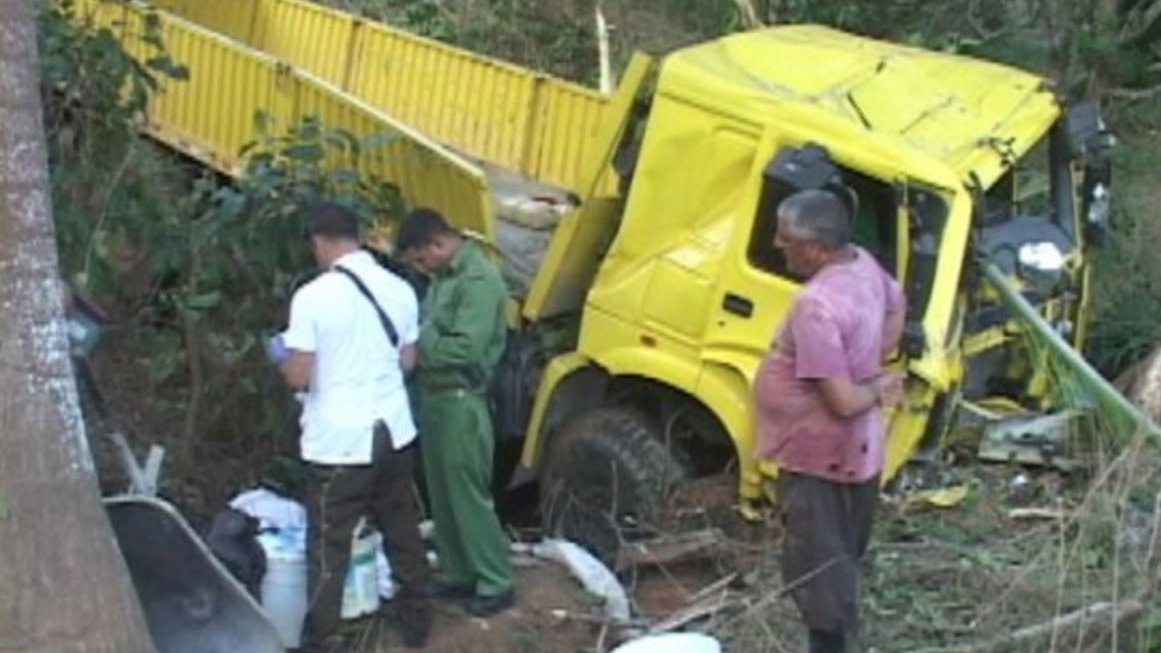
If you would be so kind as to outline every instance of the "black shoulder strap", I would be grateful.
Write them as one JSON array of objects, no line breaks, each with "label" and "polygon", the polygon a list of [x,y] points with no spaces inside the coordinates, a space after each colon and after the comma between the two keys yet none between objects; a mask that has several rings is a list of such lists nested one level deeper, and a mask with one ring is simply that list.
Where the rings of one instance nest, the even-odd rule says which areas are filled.
[{"label": "black shoulder strap", "polygon": [[373,306],[392,346],[398,348],[399,344],[399,337],[396,328],[388,316],[379,305],[370,291],[358,276],[348,269],[342,266],[336,265],[331,268],[345,275],[356,285],[360,292]]}]

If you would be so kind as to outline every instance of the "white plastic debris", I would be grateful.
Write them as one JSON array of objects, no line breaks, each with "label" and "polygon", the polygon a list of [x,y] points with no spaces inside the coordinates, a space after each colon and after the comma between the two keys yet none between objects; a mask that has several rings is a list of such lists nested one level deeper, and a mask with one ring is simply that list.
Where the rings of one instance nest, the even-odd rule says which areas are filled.
[{"label": "white plastic debris", "polygon": [[377,555],[382,555],[382,536],[376,531],[369,528],[364,518],[359,523],[352,537],[352,545],[350,561],[344,583],[341,610],[342,619],[354,619],[367,614],[373,614],[379,609],[380,595]]},{"label": "white plastic debris", "polygon": [[670,633],[666,634],[644,637],[630,641],[613,650],[612,653],[721,653],[722,649],[720,643],[715,639],[706,635],[695,633]]},{"label": "white plastic debris", "polygon": [[306,529],[307,520],[305,508],[298,502],[281,496],[264,488],[259,488],[242,493],[229,502],[231,507],[259,520],[261,529]]},{"label": "white plastic debris", "polygon": [[395,594],[395,589],[390,564],[381,547],[376,553],[376,569],[379,597],[384,600],[390,600],[394,598]]},{"label": "white plastic debris", "polygon": [[547,539],[531,546],[531,552],[534,556],[563,564],[579,580],[586,590],[605,599],[604,609],[609,619],[622,624],[630,620],[629,602],[625,590],[611,571],[587,551],[574,543],[558,539]]}]

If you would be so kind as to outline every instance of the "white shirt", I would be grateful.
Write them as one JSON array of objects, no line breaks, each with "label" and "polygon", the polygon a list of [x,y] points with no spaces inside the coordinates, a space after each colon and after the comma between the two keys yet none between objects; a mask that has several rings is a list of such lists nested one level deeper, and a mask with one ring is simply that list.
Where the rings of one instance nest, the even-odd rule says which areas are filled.
[{"label": "white shirt", "polygon": [[[415,440],[416,431],[400,367],[398,349],[393,348],[372,304],[346,275],[330,269],[299,289],[292,298],[289,327],[283,335],[286,348],[316,354],[301,417],[301,455],[305,461],[330,465],[356,465],[372,463],[373,424],[381,418],[391,430],[393,448],[399,450]],[[418,303],[413,289],[404,281],[376,263],[369,253],[361,251],[344,255],[334,263],[348,269],[360,278],[392,321],[399,336],[399,346],[414,344],[418,338]]]}]

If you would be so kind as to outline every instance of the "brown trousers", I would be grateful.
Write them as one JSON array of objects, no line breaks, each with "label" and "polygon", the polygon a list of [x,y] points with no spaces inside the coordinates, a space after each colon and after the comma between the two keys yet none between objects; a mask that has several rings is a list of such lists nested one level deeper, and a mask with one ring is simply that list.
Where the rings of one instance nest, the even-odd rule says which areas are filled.
[{"label": "brown trousers", "polygon": [[[782,567],[784,583],[793,587],[791,595],[814,639],[819,635],[831,634],[839,642],[851,640],[857,633],[859,578],[859,563],[869,545],[879,489],[879,478],[857,484],[842,484],[803,474],[781,471],[778,477],[776,494],[785,531],[783,544]],[[820,647],[811,646],[813,650],[826,650]]]},{"label": "brown trousers", "polygon": [[361,517],[368,516],[384,537],[384,547],[398,585],[395,601],[403,628],[417,626],[430,620],[429,595],[429,568],[423,543],[418,528],[418,511],[412,490],[415,452],[414,444],[397,451],[391,445],[386,429],[381,426],[376,429],[373,464],[344,466],[309,465],[307,508],[308,515],[309,599],[308,639],[317,643],[336,633],[341,623],[341,605],[344,583],[348,567],[353,533]]}]

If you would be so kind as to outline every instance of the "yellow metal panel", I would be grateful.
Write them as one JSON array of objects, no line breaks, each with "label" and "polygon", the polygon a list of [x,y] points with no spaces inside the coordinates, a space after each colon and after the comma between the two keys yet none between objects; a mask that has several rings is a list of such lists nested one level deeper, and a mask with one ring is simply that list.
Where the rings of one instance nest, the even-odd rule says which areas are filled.
[{"label": "yellow metal panel", "polygon": [[739,495],[744,499],[756,499],[760,494],[761,476],[758,459],[754,455],[754,425],[752,417],[752,395],[750,378],[739,371],[736,366],[704,365],[699,379],[695,395],[717,416],[733,441],[739,465]]},{"label": "yellow metal panel", "polygon": [[608,177],[605,173],[610,167],[615,148],[628,125],[631,106],[656,67],[654,61],[645,55],[637,55],[631,61],[616,92],[604,113],[596,142],[604,145],[592,149],[582,168],[588,176],[579,188],[583,204],[580,208],[567,214],[554,233],[526,300],[524,314],[529,320],[578,311],[583,304],[591,282],[602,261],[592,253],[600,250],[612,234],[620,214],[620,201],[608,197],[603,188]]},{"label": "yellow metal panel", "polygon": [[[249,42],[254,46],[297,67],[309,72],[334,85],[341,86],[347,71],[353,41],[355,21],[352,16],[327,9],[314,3],[295,0],[280,0],[273,2],[260,0],[253,37]],[[220,1],[205,4],[220,4]]]},{"label": "yellow metal panel", "polygon": [[[244,41],[345,90],[416,129],[464,153],[563,187],[580,190],[588,173],[583,169],[594,147],[593,137],[606,107],[608,99],[595,91],[561,80],[301,0],[162,0],[161,5],[216,31]],[[603,180],[602,190],[613,189],[613,178]]]},{"label": "yellow metal panel", "polygon": [[[243,171],[238,150],[257,137],[255,115],[262,110],[282,129],[308,115],[318,116],[327,127],[344,129],[358,136],[374,133],[395,134],[380,160],[366,162],[367,170],[400,185],[405,198],[412,204],[433,207],[445,213],[453,222],[488,241],[492,241],[492,206],[483,174],[477,167],[375,108],[306,73],[295,70],[266,55],[172,15],[162,14],[163,37],[173,57],[191,70],[189,80],[168,82],[164,91],[153,97],[144,129],[162,141],[226,173],[236,175]],[[114,27],[129,51],[139,57],[149,54],[134,35],[139,33],[145,10],[139,7],[110,6],[99,14],[103,23]]]},{"label": "yellow metal panel", "polygon": [[483,174],[480,170],[358,99],[343,95],[338,90],[322,81],[301,74],[299,78],[298,112],[300,116],[315,115],[326,125],[344,129],[359,137],[375,133],[387,133],[399,136],[387,146],[382,157],[366,163],[367,171],[398,184],[410,205],[434,208],[442,212],[459,227],[472,232],[490,244],[494,240],[492,206]]},{"label": "yellow metal panel", "polygon": [[[189,68],[189,79],[184,81],[165,81],[163,91],[152,96],[146,117],[146,129],[152,134],[198,159],[230,174],[241,171],[237,155],[240,148],[255,137],[255,116],[260,109],[276,116],[285,115],[292,110],[290,88],[280,76],[276,62],[257,53],[248,51],[232,41],[178,19],[162,17],[162,36],[171,56]],[[137,8],[127,11],[124,29],[130,34],[139,33],[144,14]],[[150,51],[136,38],[130,36],[122,40],[127,50],[140,58],[150,56]]]},{"label": "yellow metal panel", "polygon": [[533,469],[539,460],[544,421],[550,400],[560,382],[573,373],[592,364],[588,358],[575,352],[568,352],[552,359],[544,369],[535,397],[534,405],[527,429],[520,462],[526,467]]},{"label": "yellow metal panel", "polygon": [[[798,25],[745,32],[687,48],[668,56],[662,86],[697,95],[696,100],[711,110],[740,112],[769,118],[772,108],[814,115],[814,122],[829,127],[828,142],[843,141],[833,132],[841,122],[853,127],[857,138],[887,137],[889,146],[901,154],[909,151],[942,163],[964,177],[974,170],[988,186],[1001,171],[997,154],[981,144],[989,136],[1003,141],[1012,136],[1021,140],[1036,131],[1036,123],[1049,124],[1060,111],[1041,77],[999,64],[859,37],[823,26]],[[912,166],[910,170],[921,171],[923,166]],[[809,65],[786,65],[806,61]]]},{"label": "yellow metal panel", "polygon": [[366,24],[360,29],[349,90],[354,94],[432,136],[472,155],[509,168],[518,169],[526,137],[532,96],[531,78],[526,71],[502,65],[441,44],[375,24]]},{"label": "yellow metal panel", "polygon": [[201,0],[155,0],[152,4],[159,8],[181,16],[219,33],[242,42],[249,43],[257,9],[261,0],[233,0],[229,2],[205,2]]},{"label": "yellow metal panel", "polygon": [[540,95],[537,105],[542,114],[537,121],[538,131],[532,135],[533,154],[526,172],[539,179],[573,188],[582,180],[583,165],[591,156],[607,98],[587,89],[563,84],[547,78],[537,86]]}]

